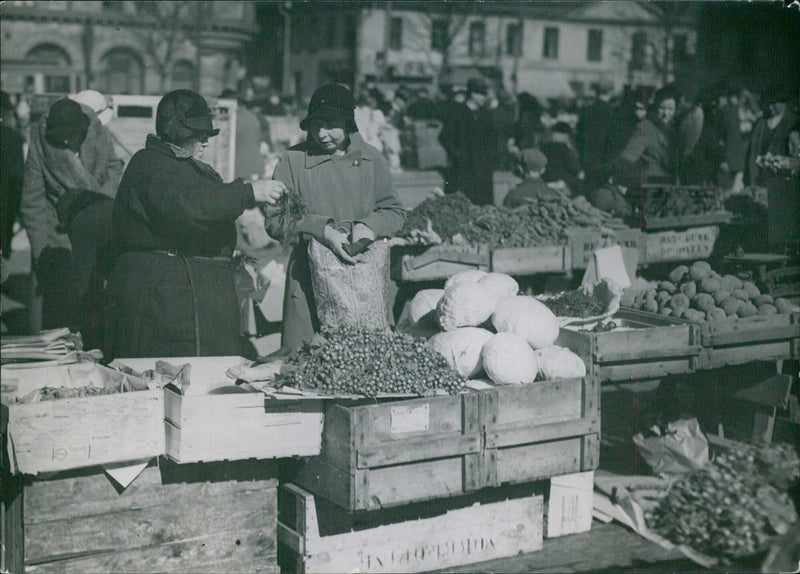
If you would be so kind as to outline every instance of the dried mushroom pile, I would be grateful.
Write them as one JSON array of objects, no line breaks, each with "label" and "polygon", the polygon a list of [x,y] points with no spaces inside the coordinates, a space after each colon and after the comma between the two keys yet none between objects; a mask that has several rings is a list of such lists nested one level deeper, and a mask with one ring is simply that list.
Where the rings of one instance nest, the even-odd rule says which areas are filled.
[{"label": "dried mushroom pile", "polygon": [[745,318],[758,315],[766,316],[791,312],[792,306],[788,300],[781,298],[775,299],[767,294],[762,294],[756,285],[749,281],[744,281],[733,275],[719,275],[707,262],[699,261],[688,267],[682,264],[671,271],[667,280],[661,281],[656,289],[651,289],[636,296],[633,303],[634,308],[699,322],[713,320]]},{"label": "dried mushroom pile", "polygon": [[773,536],[784,533],[797,518],[797,512],[788,493],[800,478],[800,460],[794,447],[785,444],[753,446],[719,455],[705,466],[676,481],[667,494],[654,509],[644,514],[648,527],[674,543],[687,546],[706,555],[731,559],[752,555],[764,549]]},{"label": "dried mushroom pile", "polygon": [[473,205],[461,192],[440,197],[427,199],[407,214],[404,226],[399,235],[411,243],[424,243],[421,238],[433,231],[443,242],[453,242],[457,236],[467,244],[485,244],[498,247],[523,247],[558,244],[564,242],[566,230],[572,228],[586,228],[619,227],[619,223],[608,214],[594,207],[583,197],[571,199],[562,196],[531,201],[527,204],[513,209],[502,207]]},{"label": "dried mushroom pile", "polygon": [[321,394],[356,394],[373,397],[381,393],[398,393],[430,396],[440,389],[454,395],[464,386],[466,379],[451,369],[446,360],[429,346],[425,340],[400,333],[364,330],[346,326],[337,330],[325,329],[314,343],[306,345],[298,351],[297,356],[289,360],[276,379],[277,385],[317,391]]}]

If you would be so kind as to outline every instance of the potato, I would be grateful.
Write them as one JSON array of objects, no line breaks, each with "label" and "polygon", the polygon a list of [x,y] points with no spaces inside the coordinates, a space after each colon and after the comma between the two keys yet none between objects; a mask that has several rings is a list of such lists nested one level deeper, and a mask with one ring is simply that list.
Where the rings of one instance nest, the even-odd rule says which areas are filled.
[{"label": "potato", "polygon": [[644,306],[644,310],[655,313],[656,312],[658,312],[659,308],[658,304],[656,300],[649,297],[646,301]]},{"label": "potato", "polygon": [[668,277],[671,282],[676,285],[687,275],[689,271],[688,267],[684,265],[680,265],[674,269],[669,273]]},{"label": "potato", "polygon": [[755,316],[758,312],[757,308],[753,304],[748,301],[743,304],[741,308],[737,311],[737,315],[741,318],[745,318]]},{"label": "potato", "polygon": [[703,267],[697,266],[695,263],[689,270],[689,278],[695,281],[700,281],[705,278],[710,277],[710,269]]},{"label": "potato", "polygon": [[706,320],[722,320],[728,318],[724,310],[718,307],[714,307],[713,309],[706,311]]},{"label": "potato", "polygon": [[669,302],[673,296],[666,291],[660,291],[657,293],[656,300],[662,308],[665,303]]},{"label": "potato", "polygon": [[733,283],[730,279],[726,277],[722,277],[719,281],[720,281],[720,289],[725,291],[732,292],[736,288]]},{"label": "potato", "polygon": [[655,299],[655,298],[657,294],[657,290],[655,289],[648,289],[646,292],[646,298],[651,299],[649,298]]},{"label": "potato", "polygon": [[731,316],[735,316],[744,304],[745,303],[741,300],[732,296],[722,302],[719,306],[725,311],[726,315]]},{"label": "potato", "polygon": [[732,283],[733,289],[731,290],[742,288],[743,284],[743,282],[737,277],[733,275],[728,274],[723,277],[724,279],[728,279]]},{"label": "potato", "polygon": [[710,273],[713,271],[711,265],[706,261],[703,260],[699,260],[692,263],[692,266],[706,269]]},{"label": "potato", "polygon": [[793,310],[793,306],[790,301],[784,298],[778,298],[774,300],[774,304],[779,314],[789,313]]},{"label": "potato", "polygon": [[673,310],[669,307],[663,307],[659,312],[660,314],[665,316],[669,316],[673,314]]},{"label": "potato", "polygon": [[689,299],[693,299],[697,292],[696,287],[696,283],[693,281],[689,281],[680,286],[680,292],[687,296]]},{"label": "potato", "polygon": [[718,305],[727,298],[731,296],[731,294],[728,290],[721,289],[713,293],[713,297],[716,304]]},{"label": "potato", "polygon": [[732,292],[732,296],[743,301],[749,301],[750,297],[749,293],[743,289],[737,289]]},{"label": "potato", "polygon": [[681,308],[673,309],[673,312],[671,316],[677,318],[682,318],[687,308],[679,307]]},{"label": "potato", "polygon": [[771,304],[766,303],[761,305],[758,309],[758,316],[767,316],[776,315],[778,312],[775,306]]},{"label": "potato", "polygon": [[774,300],[773,297],[767,294],[762,294],[758,296],[753,298],[752,299],[753,303],[760,307],[761,305],[768,304],[774,304]]},{"label": "potato", "polygon": [[685,294],[679,293],[672,297],[669,305],[675,312],[679,309],[684,309],[689,308],[690,302],[689,298]]},{"label": "potato", "polygon": [[658,286],[658,290],[665,291],[671,295],[677,293],[677,286],[670,281],[661,281]]},{"label": "potato", "polygon": [[759,289],[754,283],[749,281],[744,281],[742,287],[743,290],[747,291],[751,298],[757,297],[761,294]]},{"label": "potato", "polygon": [[721,284],[720,280],[712,277],[708,277],[703,279],[698,286],[698,290],[703,293],[713,294],[715,292],[721,289]]},{"label": "potato", "polygon": [[692,321],[696,321],[700,322],[705,321],[705,313],[697,310],[692,309],[688,309],[684,311],[683,318]]},{"label": "potato", "polygon": [[714,298],[710,295],[706,293],[699,293],[692,302],[692,307],[698,310],[705,312],[715,307],[715,303]]},{"label": "potato", "polygon": [[645,294],[644,292],[640,292],[635,295],[633,302],[633,307],[637,309],[641,309],[643,306],[646,299]]}]

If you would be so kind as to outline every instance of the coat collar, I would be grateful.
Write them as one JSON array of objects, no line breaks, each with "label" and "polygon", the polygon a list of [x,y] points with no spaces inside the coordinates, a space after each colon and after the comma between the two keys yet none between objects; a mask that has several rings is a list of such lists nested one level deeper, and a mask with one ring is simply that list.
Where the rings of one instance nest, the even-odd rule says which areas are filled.
[{"label": "coat collar", "polygon": [[350,135],[350,143],[344,156],[337,156],[321,153],[315,154],[311,145],[307,147],[305,155],[305,168],[310,169],[324,163],[332,160],[336,157],[341,157],[352,161],[355,167],[362,161],[373,161],[369,155],[364,153],[366,145],[362,137],[357,131]]}]

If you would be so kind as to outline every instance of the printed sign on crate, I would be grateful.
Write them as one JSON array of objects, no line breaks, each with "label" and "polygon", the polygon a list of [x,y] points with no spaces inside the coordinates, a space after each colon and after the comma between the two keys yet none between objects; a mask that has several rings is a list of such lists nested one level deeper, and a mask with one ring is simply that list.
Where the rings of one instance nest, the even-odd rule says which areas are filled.
[{"label": "printed sign on crate", "polygon": [[647,234],[645,250],[645,263],[651,263],[704,259],[709,257],[713,250],[715,242],[719,234],[719,226],[706,226],[677,231],[667,231]]}]

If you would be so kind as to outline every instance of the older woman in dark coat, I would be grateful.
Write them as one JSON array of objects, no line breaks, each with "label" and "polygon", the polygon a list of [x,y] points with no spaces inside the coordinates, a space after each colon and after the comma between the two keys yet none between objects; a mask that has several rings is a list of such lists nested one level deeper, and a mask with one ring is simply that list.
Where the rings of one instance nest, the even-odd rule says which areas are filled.
[{"label": "older woman in dark coat", "polygon": [[243,348],[240,333],[240,312],[234,284],[234,270],[231,260],[236,241],[235,219],[246,209],[263,203],[274,203],[286,189],[281,182],[261,180],[246,184],[240,179],[225,184],[212,167],[199,161],[210,137],[217,135],[219,130],[213,128],[211,111],[201,95],[189,90],[176,90],[164,96],[157,107],[156,135],[148,135],[145,148],[133,156],[122,178],[113,213],[113,232],[119,253],[109,281],[108,338],[105,351],[108,356],[131,357],[241,355]]}]

